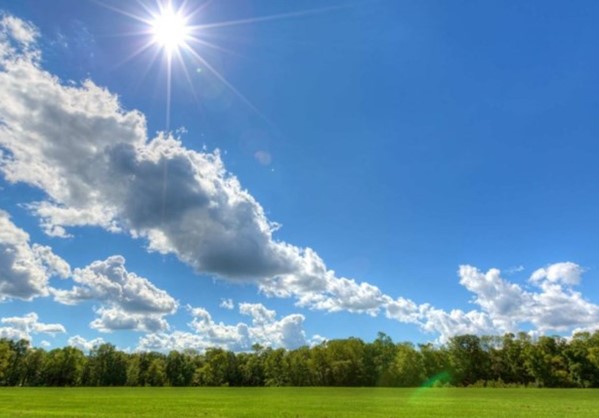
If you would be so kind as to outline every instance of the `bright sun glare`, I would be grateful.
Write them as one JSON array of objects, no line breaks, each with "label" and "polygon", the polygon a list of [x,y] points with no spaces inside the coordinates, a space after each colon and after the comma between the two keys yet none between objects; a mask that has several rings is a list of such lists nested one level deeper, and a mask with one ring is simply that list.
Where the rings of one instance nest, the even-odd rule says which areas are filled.
[{"label": "bright sun glare", "polygon": [[209,48],[223,52],[231,52],[217,45],[204,39],[210,29],[255,23],[288,18],[305,16],[332,10],[337,7],[332,7],[281,14],[197,25],[197,16],[211,1],[196,1],[197,6],[191,10],[188,6],[191,0],[154,0],[156,7],[149,5],[150,1],[137,0],[137,4],[142,7],[140,12],[133,12],[113,6],[105,6],[110,9],[125,16],[129,17],[143,24],[143,28],[133,34],[139,34],[146,37],[146,42],[133,52],[127,60],[137,56],[153,48],[154,53],[149,64],[154,63],[159,56],[163,59],[166,76],[166,127],[168,131],[170,124],[171,92],[174,66],[178,64],[190,86],[195,97],[194,85],[191,73],[187,70],[188,65],[193,65],[198,73],[204,70],[212,75],[259,115],[264,120],[268,121],[249,100],[242,95],[201,53],[201,49]]},{"label": "bright sun glare", "polygon": [[185,46],[189,33],[189,28],[187,25],[185,17],[181,13],[175,12],[170,7],[165,9],[156,17],[152,23],[152,32],[156,43],[162,47],[169,53],[175,52],[181,47]]}]

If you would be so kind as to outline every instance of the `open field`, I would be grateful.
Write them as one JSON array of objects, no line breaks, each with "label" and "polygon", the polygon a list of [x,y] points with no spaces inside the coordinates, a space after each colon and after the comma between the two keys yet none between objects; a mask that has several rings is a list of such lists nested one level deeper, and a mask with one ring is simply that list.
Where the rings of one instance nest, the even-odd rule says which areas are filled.
[{"label": "open field", "polygon": [[599,390],[557,389],[400,389],[375,388],[1,388],[0,393],[0,417],[58,416],[63,417],[212,417],[397,417],[461,417],[465,416],[492,417],[599,417]]}]

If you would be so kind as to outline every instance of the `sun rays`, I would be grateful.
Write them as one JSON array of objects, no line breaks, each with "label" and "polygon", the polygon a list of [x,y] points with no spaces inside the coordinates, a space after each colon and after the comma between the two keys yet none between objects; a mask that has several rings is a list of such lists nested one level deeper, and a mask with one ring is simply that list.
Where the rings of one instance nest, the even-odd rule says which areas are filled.
[{"label": "sun rays", "polygon": [[[204,23],[197,23],[203,15],[210,1],[205,1],[190,7],[190,1],[157,0],[153,2],[137,0],[136,9],[125,9],[97,0],[100,5],[134,20],[139,27],[126,35],[139,37],[143,40],[142,44],[129,55],[121,64],[143,55],[149,56],[147,69],[158,63],[163,66],[166,76],[164,81],[166,90],[165,107],[166,130],[170,130],[173,75],[175,66],[182,71],[189,85],[189,89],[195,99],[199,100],[189,68],[194,72],[199,68],[211,74],[217,82],[221,83],[243,103],[268,124],[272,126],[270,122],[249,99],[245,97],[209,59],[206,51],[211,50],[227,53],[231,52],[221,46],[207,40],[210,31],[225,27],[252,24],[277,20],[299,18],[343,8],[348,6],[337,6],[243,19]],[[141,73],[140,78],[144,77],[146,73]]]}]

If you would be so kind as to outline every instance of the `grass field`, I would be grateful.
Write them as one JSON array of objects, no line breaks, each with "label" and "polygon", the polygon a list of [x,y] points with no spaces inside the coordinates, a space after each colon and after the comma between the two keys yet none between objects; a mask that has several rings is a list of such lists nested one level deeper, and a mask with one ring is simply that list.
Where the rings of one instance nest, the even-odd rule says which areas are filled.
[{"label": "grass field", "polygon": [[551,417],[599,417],[599,390],[553,389],[393,389],[382,388],[1,388],[0,393],[0,417],[162,417],[365,417]]}]

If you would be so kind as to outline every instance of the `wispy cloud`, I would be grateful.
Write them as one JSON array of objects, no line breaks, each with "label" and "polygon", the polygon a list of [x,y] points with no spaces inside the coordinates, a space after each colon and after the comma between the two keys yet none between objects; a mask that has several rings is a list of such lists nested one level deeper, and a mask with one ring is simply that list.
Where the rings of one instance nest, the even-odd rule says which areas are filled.
[{"label": "wispy cloud", "polygon": [[232,299],[228,298],[229,299],[221,299],[219,306],[220,307],[224,309],[230,310],[234,309],[235,305]]}]

